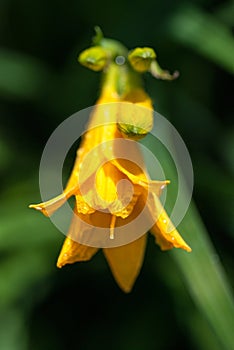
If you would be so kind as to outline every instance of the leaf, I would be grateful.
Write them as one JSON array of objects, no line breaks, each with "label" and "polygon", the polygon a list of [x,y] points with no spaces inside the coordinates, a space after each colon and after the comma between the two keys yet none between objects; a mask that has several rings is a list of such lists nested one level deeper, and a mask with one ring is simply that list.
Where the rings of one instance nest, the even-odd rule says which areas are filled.
[{"label": "leaf", "polygon": [[30,56],[29,56],[5,49],[1,49],[0,52],[0,96],[9,97],[16,99],[37,99],[38,95],[42,93],[50,77],[50,73],[47,67],[39,60]]},{"label": "leaf", "polygon": [[171,252],[183,275],[185,282],[194,301],[201,313],[206,317],[220,342],[223,346],[222,349],[234,349],[233,335],[234,333],[234,304],[233,295],[226,275],[220,262],[219,257],[212,244],[201,220],[194,204],[191,204],[190,208],[179,228],[180,233],[189,243],[193,250],[189,255],[175,250]]},{"label": "leaf", "polygon": [[182,7],[169,19],[168,26],[168,32],[171,37],[178,42],[182,43],[182,44],[191,48],[222,67],[231,73],[234,73],[234,39],[230,30],[221,22],[213,16],[201,11],[200,9],[192,5],[187,5]]}]

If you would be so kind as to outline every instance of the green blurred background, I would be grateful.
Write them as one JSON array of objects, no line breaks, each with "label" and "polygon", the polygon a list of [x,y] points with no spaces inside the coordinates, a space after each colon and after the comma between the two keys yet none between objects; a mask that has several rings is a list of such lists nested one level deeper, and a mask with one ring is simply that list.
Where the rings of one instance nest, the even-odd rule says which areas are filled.
[{"label": "green blurred background", "polygon": [[[228,312],[217,311],[215,320],[211,317],[213,310],[200,307],[203,296],[199,294],[199,288],[194,292],[200,276],[189,283],[189,271],[183,272],[184,261],[178,262],[172,252],[163,253],[155,246],[153,238],[149,237],[145,260],[142,270],[132,293],[126,296],[118,288],[100,251],[89,263],[74,264],[58,271],[55,264],[64,237],[49,220],[27,208],[29,203],[40,201],[38,174],[40,159],[46,141],[55,128],[66,118],[77,111],[93,104],[98,96],[100,75],[77,65],[77,54],[90,45],[94,25],[100,25],[106,36],[121,40],[129,49],[139,46],[155,47],[161,67],[180,71],[180,78],[172,83],[159,81],[147,76],[146,86],[155,103],[156,110],[165,116],[174,124],[186,143],[193,162],[195,179],[194,198],[205,225],[209,232],[208,245],[213,244],[211,267],[223,276],[225,283],[217,279],[225,288],[220,300],[229,299],[233,283],[234,186],[233,182],[234,164],[233,90],[234,54],[234,2],[217,0],[179,1],[168,0],[160,1],[88,1],[2,0],[0,4],[0,167],[1,186],[0,217],[0,350],[91,349],[138,350],[205,349],[234,349],[230,327],[223,326],[227,331],[227,340],[215,330],[232,321]],[[219,301],[212,297],[211,285],[204,278],[200,282],[206,292],[210,292],[211,308],[219,307]],[[200,220],[189,218],[195,227]],[[206,248],[206,244],[201,241],[200,245]],[[193,226],[187,225],[187,232]],[[192,244],[187,235],[188,243]]]}]

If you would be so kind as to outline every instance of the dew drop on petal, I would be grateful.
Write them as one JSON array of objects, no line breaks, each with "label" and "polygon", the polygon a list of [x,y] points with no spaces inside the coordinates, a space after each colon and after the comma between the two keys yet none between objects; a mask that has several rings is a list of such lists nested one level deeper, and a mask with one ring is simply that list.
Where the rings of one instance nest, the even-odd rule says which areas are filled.
[{"label": "dew drop on petal", "polygon": [[123,65],[125,62],[125,57],[123,56],[117,56],[115,60],[116,64],[119,65]]}]

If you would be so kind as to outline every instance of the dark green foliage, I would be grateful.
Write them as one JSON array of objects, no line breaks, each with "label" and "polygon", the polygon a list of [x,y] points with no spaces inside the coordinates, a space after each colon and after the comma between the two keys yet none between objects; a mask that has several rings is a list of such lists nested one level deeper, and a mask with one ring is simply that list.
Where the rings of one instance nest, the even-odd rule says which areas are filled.
[{"label": "dark green foliage", "polygon": [[[122,0],[113,2],[102,0],[89,2],[73,0],[68,2],[31,0],[13,1],[3,0],[0,4],[0,177],[0,348],[4,350],[91,349],[142,350],[203,349],[207,350],[234,349],[230,324],[231,309],[227,306],[232,305],[229,282],[233,285],[234,192],[233,179],[234,139],[233,116],[233,100],[234,46],[233,29],[234,7],[231,1],[202,0],[186,2],[169,0],[165,1],[129,2]],[[38,170],[41,154],[48,138],[58,124],[73,113],[94,103],[99,92],[99,74],[81,67],[77,62],[78,53],[89,46],[95,25],[99,25],[107,36],[119,40],[131,49],[140,46],[154,47],[161,67],[180,72],[179,80],[171,82],[158,81],[146,75],[147,89],[155,103],[156,110],[172,122],[186,142],[193,162],[195,179],[194,198],[215,249],[210,244],[196,211],[192,209],[182,228],[182,233],[195,252],[191,260],[185,252],[162,253],[150,237],[143,268],[132,293],[126,296],[117,288],[101,252],[90,262],[66,267],[57,271],[55,264],[63,237],[47,218],[27,208],[28,203],[39,202]],[[204,280],[207,273],[207,284],[195,289]],[[203,233],[196,239],[193,229]],[[207,300],[203,303],[198,290]],[[227,275],[223,280],[223,268]]]}]

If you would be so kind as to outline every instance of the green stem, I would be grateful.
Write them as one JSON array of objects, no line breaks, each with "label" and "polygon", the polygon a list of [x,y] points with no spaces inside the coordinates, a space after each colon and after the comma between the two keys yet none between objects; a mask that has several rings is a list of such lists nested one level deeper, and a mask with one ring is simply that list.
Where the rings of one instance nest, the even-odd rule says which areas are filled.
[{"label": "green stem", "polygon": [[143,84],[143,82],[140,74],[134,72],[128,64],[119,65],[115,63],[110,63],[107,70],[103,73],[102,88],[102,92],[106,89],[110,89],[114,91],[116,91],[120,98],[134,90],[138,88],[142,88]]}]

